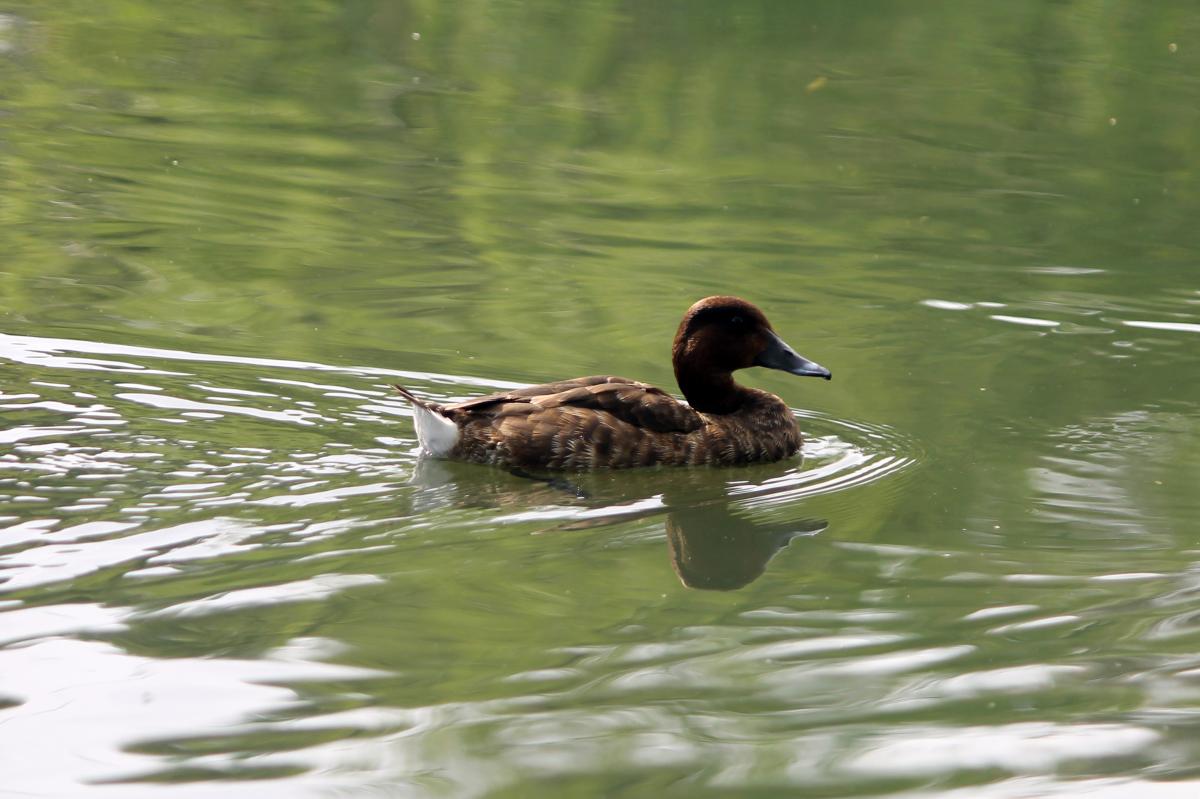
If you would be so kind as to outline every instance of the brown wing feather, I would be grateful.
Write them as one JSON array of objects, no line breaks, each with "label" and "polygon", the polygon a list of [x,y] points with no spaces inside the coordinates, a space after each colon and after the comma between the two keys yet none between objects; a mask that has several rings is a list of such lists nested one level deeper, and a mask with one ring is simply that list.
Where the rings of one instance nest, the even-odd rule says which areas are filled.
[{"label": "brown wing feather", "polygon": [[[527,413],[512,413],[493,420],[490,428],[503,449],[505,457],[514,463],[527,468],[574,469],[619,466],[626,465],[627,459],[613,449],[614,438],[630,440],[659,435],[623,424],[606,412],[569,407],[544,409],[532,404],[524,404]],[[624,428],[620,434],[617,427]]]},{"label": "brown wing feather", "polygon": [[525,401],[533,397],[553,394],[579,386],[585,386],[611,382],[634,384],[635,381],[613,376],[601,375],[584,377],[525,387],[473,398],[447,407],[457,410],[477,410],[493,404],[517,401]]},{"label": "brown wing feather", "polygon": [[514,390],[478,398],[447,407],[445,411],[453,418],[461,415],[499,417],[520,417],[551,409],[571,409],[603,411],[621,421],[652,432],[691,432],[703,426],[703,421],[697,412],[656,387],[616,376],[591,376]]}]

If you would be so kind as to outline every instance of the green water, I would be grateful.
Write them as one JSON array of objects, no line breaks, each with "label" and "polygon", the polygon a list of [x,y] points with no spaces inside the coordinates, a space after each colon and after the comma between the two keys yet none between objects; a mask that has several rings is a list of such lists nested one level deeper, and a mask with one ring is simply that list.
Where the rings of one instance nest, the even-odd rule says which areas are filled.
[{"label": "green water", "polygon": [[[1200,760],[1200,26],[1193,2],[433,2],[15,1],[0,11],[0,795],[51,797],[1048,797],[1193,797]],[[673,388],[668,343],[684,308],[708,293],[737,293],[760,304],[790,344],[835,371],[831,384],[755,369],[742,379],[786,398],[807,434],[803,460],[741,470],[647,471],[582,477],[586,497],[486,468],[418,459],[409,413],[387,382],[446,399],[583,374],[616,373]]]}]

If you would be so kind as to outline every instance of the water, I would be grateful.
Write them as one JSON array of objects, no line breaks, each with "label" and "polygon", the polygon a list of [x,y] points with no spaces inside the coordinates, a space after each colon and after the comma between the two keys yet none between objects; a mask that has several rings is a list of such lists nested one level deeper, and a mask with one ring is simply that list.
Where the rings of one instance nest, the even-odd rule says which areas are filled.
[{"label": "water", "polygon": [[[44,797],[335,796],[509,796],[1181,797],[1194,795],[1200,718],[1200,575],[1195,520],[1200,517],[1200,290],[1197,192],[1200,24],[1186,2],[1139,3],[377,3],[258,5],[111,1],[10,4],[0,10],[0,743],[1,792]],[[485,468],[419,459],[408,410],[389,381],[449,400],[577,374],[616,373],[670,387],[669,336],[690,302],[718,291],[756,300],[797,350],[834,369],[832,383],[752,370],[743,379],[785,397],[807,435],[803,460],[747,468],[580,475],[574,492]]]}]

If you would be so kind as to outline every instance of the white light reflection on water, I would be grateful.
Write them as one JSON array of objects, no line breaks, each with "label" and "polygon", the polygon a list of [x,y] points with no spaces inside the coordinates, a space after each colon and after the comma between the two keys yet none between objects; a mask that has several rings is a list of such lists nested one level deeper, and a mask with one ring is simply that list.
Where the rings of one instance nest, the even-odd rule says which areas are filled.
[{"label": "white light reflection on water", "polygon": [[[200,731],[237,729],[256,714],[275,712],[298,703],[296,691],[279,684],[361,680],[381,675],[377,671],[315,663],[294,663],[265,657],[257,660],[140,657],[103,642],[49,637],[0,652],[0,661],[6,676],[0,697],[20,704],[3,715],[5,786],[6,791],[39,796],[75,796],[83,784],[94,783],[88,795],[154,796],[162,787],[121,784],[104,787],[103,782],[130,778],[145,772],[151,760],[136,750],[142,742],[193,735]],[[229,754],[202,758],[192,766],[232,778],[257,776],[258,767]],[[92,618],[90,632],[101,632],[116,623],[111,619]],[[286,795],[302,786],[286,787],[286,781],[262,795]],[[44,628],[48,635],[61,635],[66,630],[57,623]],[[324,780],[309,776],[303,786],[310,790]]]},{"label": "white light reflection on water", "polygon": [[[23,760],[6,784],[31,791],[62,792],[75,784],[172,772],[159,754],[193,735],[221,737],[333,732],[380,735],[375,744],[346,748],[304,740],[301,753],[285,751],[247,761],[232,754],[196,753],[181,759],[186,768],[236,783],[240,775],[272,778],[259,783],[308,790],[323,783],[311,772],[346,768],[377,758],[403,780],[412,778],[410,763],[475,763],[478,793],[507,778],[470,754],[431,755],[421,738],[393,737],[389,730],[474,725],[497,712],[532,735],[535,725],[561,732],[596,714],[529,715],[528,697],[513,704],[465,703],[418,723],[415,713],[368,707],[334,712],[305,710],[294,689],[308,681],[345,682],[348,700],[354,681],[391,674],[318,662],[338,655],[338,646],[309,648],[291,666],[268,654],[252,660],[214,652],[202,658],[137,655],[117,643],[151,625],[186,625],[278,610],[289,604],[319,607],[344,594],[388,585],[386,577],[345,567],[393,552],[405,529],[422,530],[421,517],[396,515],[409,502],[415,511],[439,492],[443,476],[424,486],[411,452],[411,430],[393,420],[409,413],[379,382],[396,376],[459,397],[513,385],[505,382],[70,341],[1,336],[0,354],[31,370],[28,388],[0,398],[16,446],[0,463],[13,514],[0,534],[0,593],[17,599],[4,607],[5,633],[0,668],[23,677],[6,681],[8,753]],[[749,508],[785,503],[872,482],[915,462],[909,446],[889,430],[803,413],[804,428],[817,432],[806,445],[807,468],[786,467],[767,479],[718,483],[717,495]],[[662,496],[572,505],[553,492],[551,504],[487,518],[488,525],[614,517],[617,521],[666,510]],[[654,660],[701,657],[711,646],[696,651],[666,647],[648,664],[623,653],[625,675],[613,674],[609,658],[594,659],[591,667],[557,672],[579,678],[596,669],[619,695],[658,683]],[[641,760],[687,763],[705,750],[673,734],[630,730],[635,737],[660,740]],[[536,751],[514,744],[510,752],[519,768],[534,769],[548,757],[565,765],[585,742],[568,733],[562,744]],[[61,601],[54,594],[92,581],[115,586],[105,602]],[[876,651],[903,640],[893,633],[872,633],[863,638]],[[53,375],[88,373],[86,393]],[[819,640],[786,644],[792,652],[824,652]],[[60,726],[71,730],[48,760],[49,738]],[[305,448],[277,427],[315,433]],[[314,381],[288,375],[316,371],[333,378]],[[224,575],[215,591],[194,582]],[[282,713],[296,718],[262,723],[254,719]],[[273,562],[287,576],[252,567]],[[90,720],[122,718],[116,729]],[[529,684],[537,691],[547,686],[544,675]],[[67,424],[85,414],[95,425]],[[136,784],[110,787],[135,795]],[[185,363],[195,373],[162,366]],[[290,774],[309,773],[300,786]],[[292,642],[276,651],[300,651]]]},{"label": "white light reflection on water", "polygon": [[[1044,782],[1073,763],[1144,762],[1166,735],[1133,717],[1082,726],[1022,719],[1022,709],[1055,696],[1087,696],[1105,675],[1103,663],[1073,662],[1071,640],[1109,617],[1103,600],[1072,606],[1062,590],[1144,589],[1154,622],[1138,635],[1176,641],[1195,634],[1194,579],[1124,564],[1097,573],[1052,573],[1031,563],[991,561],[964,549],[823,539],[824,519],[798,519],[812,500],[833,499],[908,472],[925,456],[893,429],[801,411],[805,462],[696,480],[661,470],[647,492],[645,478],[598,477],[584,500],[495,472],[416,460],[405,405],[389,398],[385,378],[398,374],[434,396],[462,397],[496,388],[494,381],[126,348],[85,345],[96,358],[81,366],[62,339],[44,344],[60,360],[48,369],[33,338],[16,348],[34,370],[0,402],[14,429],[46,433],[0,455],[0,489],[7,497],[0,539],[0,671],[23,675],[0,686],[7,772],[15,789],[64,796],[88,780],[94,796],[155,796],[164,779],[181,798],[210,786],[260,795],[299,796],[388,785],[420,795],[482,796],[526,780],[583,778],[609,767],[679,769],[714,789],[817,789],[857,780],[882,785],[1001,771]],[[524,592],[550,610],[567,595],[520,572],[558,557],[610,558],[614,575],[636,563],[620,551],[650,543],[659,551],[649,596],[676,601],[662,538],[683,585],[730,590],[762,577],[769,561],[796,536],[807,536],[805,554],[765,573],[776,589],[765,602],[753,594],[709,622],[653,629],[640,610],[616,631],[579,628],[574,647],[483,650],[484,687],[456,688],[471,659],[443,661],[440,650],[467,637],[420,618],[438,611],[422,599],[442,582],[461,579],[452,564],[499,560],[511,593],[465,582],[440,599],[464,597],[446,624],[478,612],[501,627],[508,619],[488,604]],[[1132,413],[1063,428],[1025,473],[1036,500],[1029,513],[1047,523],[1150,537],[1122,507],[1140,502],[1114,471],[1139,463],[1112,457],[1108,427],[1120,431],[1125,453],[1160,454],[1164,431],[1188,429],[1182,417]],[[1145,673],[1146,692],[1164,707],[1192,694],[1193,657]],[[994,723],[943,727],[928,718],[985,705]],[[755,557],[722,583],[704,571],[735,552]],[[434,662],[455,663],[436,692],[421,686]],[[402,654],[364,655],[375,638],[395,636]],[[1035,639],[1051,647],[1043,662],[1026,659],[1022,644]],[[735,548],[701,535],[718,518]],[[583,596],[564,612],[574,620],[596,601]],[[578,534],[546,544],[524,532]],[[995,797],[1016,783],[1000,780],[987,789]],[[188,364],[195,374],[160,368],[164,362]],[[202,406],[220,418],[185,417]],[[440,550],[459,553],[445,562],[428,559]],[[71,424],[87,409],[97,424]],[[354,619],[365,616],[374,624],[357,633]],[[505,562],[509,546],[529,551]]]}]

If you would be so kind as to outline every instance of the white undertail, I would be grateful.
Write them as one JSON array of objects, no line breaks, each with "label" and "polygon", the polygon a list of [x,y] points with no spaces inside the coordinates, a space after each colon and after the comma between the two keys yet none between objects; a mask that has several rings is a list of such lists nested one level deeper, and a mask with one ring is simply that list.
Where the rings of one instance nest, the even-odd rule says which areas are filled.
[{"label": "white undertail", "polygon": [[422,450],[435,457],[446,457],[459,441],[460,431],[457,425],[450,419],[440,413],[437,408],[419,399],[400,386],[395,386],[409,401],[412,406],[415,429]]}]

